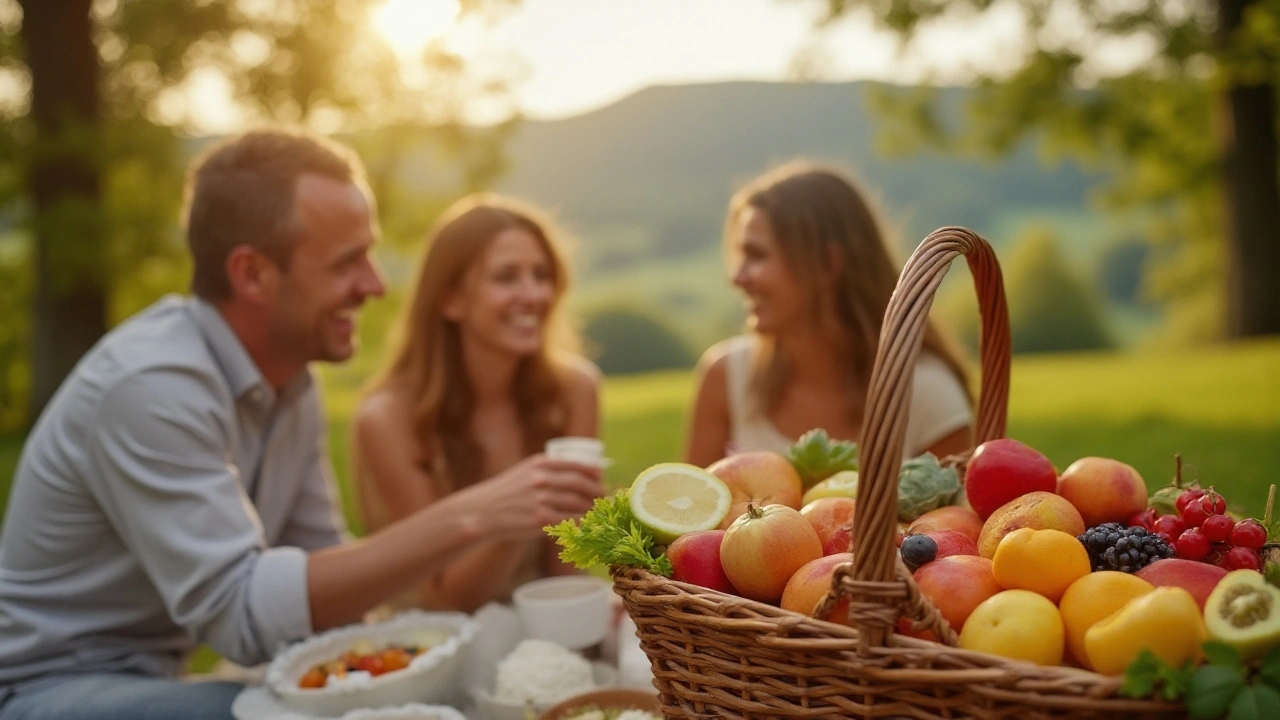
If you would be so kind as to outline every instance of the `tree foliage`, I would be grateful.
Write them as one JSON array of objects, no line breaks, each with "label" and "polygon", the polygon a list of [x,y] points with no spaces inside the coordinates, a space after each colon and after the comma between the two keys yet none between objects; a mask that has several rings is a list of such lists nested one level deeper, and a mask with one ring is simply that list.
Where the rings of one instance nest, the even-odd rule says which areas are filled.
[{"label": "tree foliage", "polygon": [[[1280,163],[1277,159],[1275,86],[1280,82],[1280,0],[1134,0],[1128,2],[1011,0],[827,0],[828,18],[867,10],[879,26],[896,31],[904,41],[904,51],[919,50],[920,29],[937,20],[960,20],[1012,10],[1025,28],[1026,51],[1009,65],[975,76],[977,92],[961,125],[939,114],[934,92],[926,87],[882,94],[878,103],[901,123],[887,143],[898,150],[928,144],[984,152],[1005,153],[1028,134],[1039,138],[1048,158],[1071,154],[1111,168],[1113,180],[1098,194],[1101,209],[1118,212],[1140,207],[1150,221],[1146,236],[1161,251],[1146,280],[1148,293],[1167,304],[1170,324],[1183,327],[1195,319],[1199,335],[1280,333],[1280,293],[1271,279],[1280,274],[1280,246],[1273,241],[1280,222]],[[1114,59],[1135,48],[1149,57],[1140,63],[1118,64]],[[1208,306],[1230,309],[1225,318],[1205,315]]]},{"label": "tree foliage", "polygon": [[[187,266],[177,222],[185,165],[200,145],[209,100],[199,101],[209,87],[226,89],[220,110],[248,125],[271,121],[307,124],[323,132],[344,133],[367,163],[387,235],[419,237],[438,208],[464,191],[486,187],[503,168],[501,146],[515,120],[485,129],[468,127],[468,113],[480,104],[493,115],[514,117],[510,88],[520,69],[509,62],[465,63],[442,39],[428,44],[417,59],[398,57],[371,28],[371,14],[382,0],[344,0],[317,4],[302,0],[168,0],[49,3],[44,0],[0,0],[0,156],[16,161],[0,163],[0,274],[30,277],[31,282],[6,288],[6,308],[38,307],[30,324],[15,321],[0,340],[0,398],[8,409],[26,404],[6,402],[29,393],[33,416],[69,368],[105,328],[165,292],[184,288]],[[77,24],[53,13],[74,13],[77,6],[85,7],[93,60],[85,71],[66,72],[64,57],[42,65],[29,36],[40,31],[39,48],[66,48],[80,41]],[[409,145],[436,154],[449,172],[432,188],[403,188],[396,183]],[[76,277],[87,277],[87,298],[104,308],[103,317],[79,337],[67,337],[78,321],[68,293]],[[67,158],[92,178],[92,190],[77,193],[64,178],[52,180],[48,193],[35,197],[39,179],[58,158]],[[71,117],[60,111],[73,83],[95,92],[94,111]],[[464,0],[464,16],[504,12],[515,0]],[[46,350],[35,363],[43,375],[31,388],[27,362],[32,347]],[[34,112],[33,98],[44,98],[51,112]],[[0,429],[11,426],[11,413],[0,419]],[[61,75],[35,72],[53,66]],[[17,342],[25,352],[8,352]]]},{"label": "tree foliage", "polygon": [[656,314],[641,308],[621,304],[597,309],[589,313],[584,332],[588,345],[598,353],[596,362],[605,374],[626,374],[665,369],[690,368],[695,359],[687,344],[678,332]]},{"label": "tree foliage", "polygon": [[1015,353],[1036,353],[1104,349],[1112,346],[1095,299],[1089,287],[1074,274],[1058,250],[1057,241],[1050,230],[1035,230],[1022,239],[1010,260],[1005,275],[1007,289],[1012,346]]}]

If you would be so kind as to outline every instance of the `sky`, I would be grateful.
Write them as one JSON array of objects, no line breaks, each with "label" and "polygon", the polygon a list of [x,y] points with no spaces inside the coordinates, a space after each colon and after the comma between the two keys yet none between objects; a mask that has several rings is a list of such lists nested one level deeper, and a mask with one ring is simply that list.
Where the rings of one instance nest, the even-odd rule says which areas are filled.
[{"label": "sky", "polygon": [[455,23],[456,0],[388,0],[378,25],[393,43],[409,51],[427,35],[441,33],[458,51],[508,53],[522,58],[526,73],[517,93],[519,108],[529,117],[547,119],[574,115],[609,104],[647,86],[745,79],[774,80],[795,79],[800,56],[822,58],[815,72],[811,63],[806,78],[826,80],[871,79],[911,82],[922,80],[930,68],[941,71],[943,79],[959,76],[973,63],[988,69],[1017,55],[1019,19],[1013,12],[994,12],[976,24],[958,18],[923,34],[919,46],[928,50],[901,57],[893,35],[873,29],[868,17],[852,16],[819,33],[814,24],[825,3],[818,0],[523,0],[490,26],[476,18]]}]

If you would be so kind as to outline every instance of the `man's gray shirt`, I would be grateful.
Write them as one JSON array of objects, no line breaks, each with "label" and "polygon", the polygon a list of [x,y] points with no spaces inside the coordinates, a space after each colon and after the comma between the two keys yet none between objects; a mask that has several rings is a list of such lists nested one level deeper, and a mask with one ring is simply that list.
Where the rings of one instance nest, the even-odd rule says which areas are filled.
[{"label": "man's gray shirt", "polygon": [[82,359],[42,414],[22,451],[0,539],[0,685],[50,673],[124,670],[174,676],[181,668],[182,654],[203,642],[241,665],[264,662],[283,644],[306,636],[311,631],[306,586],[306,551],[339,543],[344,531],[332,496],[332,477],[318,392],[308,370],[275,394],[218,311],[203,301],[173,296],[163,299],[112,331]]}]

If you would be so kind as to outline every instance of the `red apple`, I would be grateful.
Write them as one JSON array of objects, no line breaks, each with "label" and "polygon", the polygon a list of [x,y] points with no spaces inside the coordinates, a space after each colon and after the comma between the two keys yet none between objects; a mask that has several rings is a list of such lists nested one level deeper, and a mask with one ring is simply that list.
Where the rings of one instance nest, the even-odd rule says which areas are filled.
[{"label": "red apple", "polygon": [[1139,570],[1135,575],[1157,587],[1166,586],[1180,587],[1190,592],[1202,610],[1209,595],[1219,582],[1228,573],[1226,569],[1203,562],[1177,558],[1165,558],[1156,561]]},{"label": "red apple", "polygon": [[1030,492],[1040,491],[1054,493],[1057,488],[1057,473],[1051,462],[1040,452],[1012,439],[1005,438],[985,442],[975,450],[969,462],[964,481],[966,496],[972,509],[984,520],[1003,505]]},{"label": "red apple", "polygon": [[1113,459],[1098,457],[1086,457],[1075,461],[1064,470],[1058,482],[1057,493],[1072,503],[1079,511],[1088,528],[1107,522],[1124,523],[1148,506],[1148,494],[1146,484],[1136,469],[1129,465]]},{"label": "red apple", "polygon": [[[834,570],[839,565],[852,562],[853,554],[845,552],[829,555],[810,561],[798,569],[786,584],[780,603],[780,608],[811,616],[816,606],[832,588]],[[852,627],[848,614],[849,600],[845,598],[838,602],[827,616],[821,619]]]},{"label": "red apple", "polygon": [[736,590],[725,574],[721,564],[720,551],[725,531],[716,529],[686,533],[675,540],[668,546],[666,553],[671,561],[673,569],[672,579],[697,585],[726,593],[736,594]]},{"label": "red apple", "polygon": [[803,493],[801,479],[792,465],[782,454],[766,451],[750,451],[728,456],[707,467],[707,471],[726,483],[731,493],[731,507],[720,527],[726,529],[745,512],[748,504],[758,507],[777,504],[796,509],[800,509]]},{"label": "red apple", "polygon": [[[851,526],[856,508],[856,500],[846,497],[826,497],[811,501],[800,509],[801,515],[805,517],[814,528],[824,548],[833,535],[842,527]],[[846,534],[845,545],[840,552],[849,552],[848,537]]]},{"label": "red apple", "polygon": [[804,564],[822,556],[822,545],[812,526],[796,509],[774,503],[760,508],[753,505],[726,530],[721,546],[721,564],[728,579],[742,597],[777,605],[791,576]]},{"label": "red apple", "polygon": [[946,530],[955,531],[965,535],[976,542],[980,535],[983,524],[983,520],[970,508],[962,506],[945,506],[925,513],[919,517],[908,526],[908,532],[915,534],[928,533],[938,530]]},{"label": "red apple", "polygon": [[985,600],[1005,589],[994,578],[991,560],[973,555],[957,555],[936,560],[917,569],[913,576],[922,593],[934,604],[955,631],[959,632],[963,627],[965,621],[975,608]]},{"label": "red apple", "polygon": [[937,530],[924,533],[936,542],[938,548],[935,559],[940,559],[945,557],[969,555],[978,556],[979,552],[977,544],[974,540],[959,532],[951,530]]},{"label": "red apple", "polygon": [[853,530],[851,524],[836,528],[823,544],[823,556],[841,553],[850,552],[853,548],[852,541]]}]

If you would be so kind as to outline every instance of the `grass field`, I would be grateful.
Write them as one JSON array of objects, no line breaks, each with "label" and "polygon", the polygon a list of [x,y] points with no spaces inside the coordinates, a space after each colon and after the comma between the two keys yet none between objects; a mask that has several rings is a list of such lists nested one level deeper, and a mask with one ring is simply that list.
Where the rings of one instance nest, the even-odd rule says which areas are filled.
[{"label": "grass field", "polygon": [[[1260,516],[1269,484],[1280,482],[1280,340],[1267,340],[1176,354],[1084,354],[1017,357],[1013,365],[1008,434],[1044,452],[1061,469],[1080,456],[1097,455],[1118,458],[1137,467],[1153,489],[1171,480],[1175,453],[1181,453],[1189,476],[1219,487],[1235,510]],[[679,459],[693,380],[688,372],[673,372],[607,379],[603,392],[603,438],[615,463],[605,478],[616,487],[628,484],[641,469],[657,462]],[[325,371],[326,400],[332,417],[331,448],[347,515],[354,531],[361,531],[346,478],[346,427],[365,368],[353,365]],[[0,493],[6,495],[21,440],[0,437]]]}]

